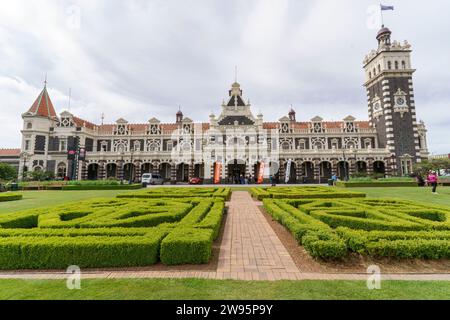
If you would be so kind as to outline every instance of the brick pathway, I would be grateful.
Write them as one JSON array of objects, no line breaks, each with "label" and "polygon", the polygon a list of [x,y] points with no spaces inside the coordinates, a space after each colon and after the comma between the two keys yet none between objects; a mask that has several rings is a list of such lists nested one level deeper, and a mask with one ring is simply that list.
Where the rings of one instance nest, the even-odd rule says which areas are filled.
[{"label": "brick pathway", "polygon": [[[82,271],[82,278],[86,279],[91,278],[195,278],[249,280],[366,280],[368,275],[364,273],[301,273],[284,246],[257,207],[258,203],[252,199],[249,193],[245,191],[233,191],[231,200],[228,204],[228,215],[220,250],[218,267],[216,271]],[[0,279],[66,279],[68,275],[64,272],[26,272],[2,271],[0,275]],[[395,274],[382,274],[381,279],[386,280],[443,280],[450,281],[450,274],[424,274],[399,273]]]}]

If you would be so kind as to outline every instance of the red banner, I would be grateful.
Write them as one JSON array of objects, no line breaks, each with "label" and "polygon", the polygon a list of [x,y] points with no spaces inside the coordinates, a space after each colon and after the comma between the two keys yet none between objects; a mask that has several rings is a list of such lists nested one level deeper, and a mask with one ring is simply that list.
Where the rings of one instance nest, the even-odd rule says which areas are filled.
[{"label": "red banner", "polygon": [[265,167],[264,162],[261,162],[259,168],[257,183],[260,184],[264,183],[263,182],[264,175],[264,171]]},{"label": "red banner", "polygon": [[222,168],[222,163],[220,162],[215,162],[214,173],[214,183],[219,185],[221,176]]}]

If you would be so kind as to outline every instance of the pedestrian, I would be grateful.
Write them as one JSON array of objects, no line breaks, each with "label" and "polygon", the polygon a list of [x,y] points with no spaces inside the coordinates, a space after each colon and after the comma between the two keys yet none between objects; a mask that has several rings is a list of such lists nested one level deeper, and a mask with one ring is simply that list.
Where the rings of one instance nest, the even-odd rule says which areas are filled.
[{"label": "pedestrian", "polygon": [[331,178],[333,185],[334,186],[336,186],[336,183],[338,179],[336,174],[333,174]]},{"label": "pedestrian", "polygon": [[431,171],[427,178],[428,185],[429,184],[432,188],[432,192],[433,194],[437,194],[436,190],[437,190],[438,179],[437,175],[435,171]]}]

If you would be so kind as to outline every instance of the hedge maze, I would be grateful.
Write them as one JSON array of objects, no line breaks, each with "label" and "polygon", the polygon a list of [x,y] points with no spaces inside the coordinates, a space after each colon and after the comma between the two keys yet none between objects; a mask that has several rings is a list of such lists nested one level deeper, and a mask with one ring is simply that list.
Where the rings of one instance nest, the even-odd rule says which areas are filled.
[{"label": "hedge maze", "polygon": [[416,258],[436,259],[443,258],[450,258],[450,210],[444,207],[432,206],[405,200],[383,199],[342,199],[264,199],[264,206],[267,212],[276,220],[286,227],[300,244],[314,257],[321,258],[341,258],[352,252],[377,257]]},{"label": "hedge maze", "polygon": [[20,194],[16,193],[0,193],[0,202],[11,201],[21,200],[24,197]]},{"label": "hedge maze", "polygon": [[366,195],[360,192],[355,192],[333,188],[328,187],[316,186],[306,186],[304,187],[259,187],[251,188],[250,191],[253,197],[259,200],[270,198],[279,199],[296,198],[294,199],[303,198],[342,198],[365,197]]},{"label": "hedge maze", "polygon": [[212,242],[218,236],[224,210],[223,198],[147,199],[120,198],[116,199],[97,199],[47,208],[0,215],[0,269],[31,269],[64,268],[70,265],[77,265],[81,267],[118,267],[151,265],[160,261],[165,264],[189,264],[208,263],[211,253]]},{"label": "hedge maze", "polygon": [[135,192],[120,194],[116,196],[119,198],[174,198],[197,197],[204,197],[221,198],[225,200],[229,200],[231,195],[231,188],[221,187],[201,187],[197,188],[179,187],[158,187],[156,188],[147,188],[144,190]]}]

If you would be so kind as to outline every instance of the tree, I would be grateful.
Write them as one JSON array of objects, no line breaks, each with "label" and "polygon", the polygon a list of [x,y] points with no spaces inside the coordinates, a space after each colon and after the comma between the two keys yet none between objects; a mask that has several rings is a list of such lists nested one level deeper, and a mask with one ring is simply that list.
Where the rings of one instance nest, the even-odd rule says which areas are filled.
[{"label": "tree", "polygon": [[38,181],[53,180],[55,177],[53,172],[38,170],[33,171],[27,172],[27,179],[34,181]]},{"label": "tree", "polygon": [[8,181],[17,178],[17,173],[16,169],[12,166],[8,164],[4,163],[0,163],[0,180]]},{"label": "tree", "polygon": [[415,175],[425,177],[430,170],[436,171],[443,170],[450,170],[450,159],[444,159],[439,159],[425,160],[421,162],[414,165],[413,170]]}]

